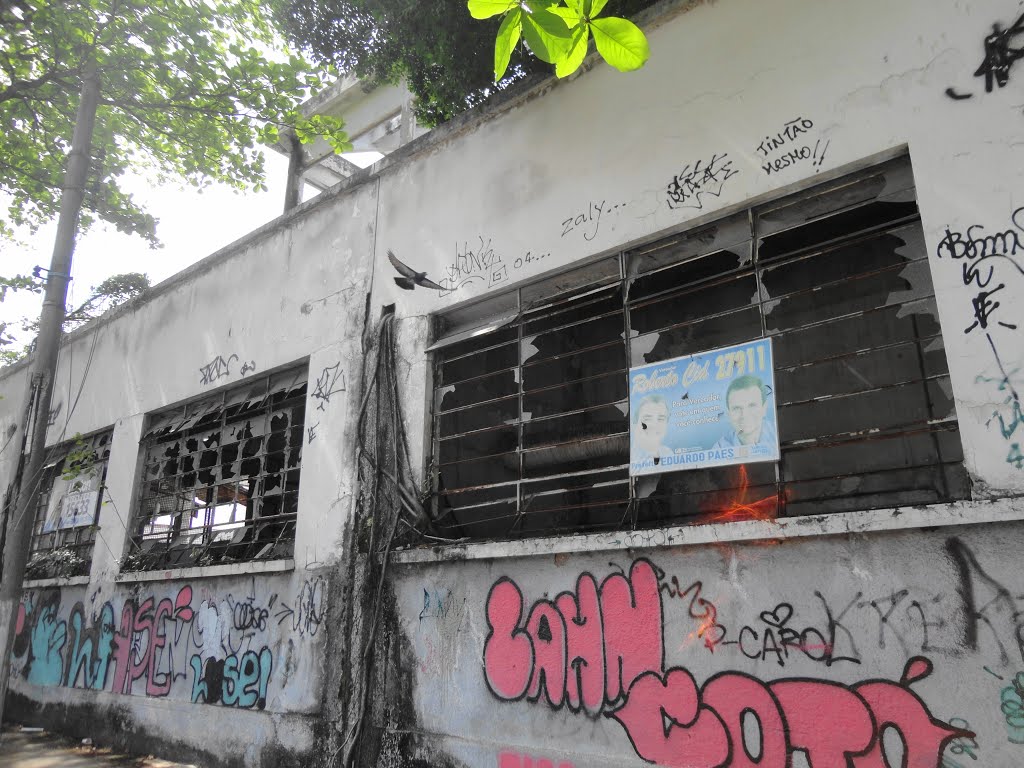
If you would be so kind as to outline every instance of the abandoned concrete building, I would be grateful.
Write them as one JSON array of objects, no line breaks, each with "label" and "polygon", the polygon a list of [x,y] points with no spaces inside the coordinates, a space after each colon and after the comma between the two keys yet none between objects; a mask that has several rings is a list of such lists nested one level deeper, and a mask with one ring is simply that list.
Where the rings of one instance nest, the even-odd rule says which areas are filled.
[{"label": "abandoned concrete building", "polygon": [[[595,59],[569,81],[549,80],[433,130],[68,338],[62,351],[29,572],[19,618],[7,714],[23,722],[204,766],[432,766],[510,768],[618,768],[622,766],[1001,767],[1024,765],[1024,412],[1024,113],[1024,25],[1017,2],[725,0],[663,5],[645,24],[653,55],[642,71],[623,75]],[[0,433],[11,440],[30,377],[21,364],[0,374]],[[11,484],[17,457],[0,452],[0,483]]]}]

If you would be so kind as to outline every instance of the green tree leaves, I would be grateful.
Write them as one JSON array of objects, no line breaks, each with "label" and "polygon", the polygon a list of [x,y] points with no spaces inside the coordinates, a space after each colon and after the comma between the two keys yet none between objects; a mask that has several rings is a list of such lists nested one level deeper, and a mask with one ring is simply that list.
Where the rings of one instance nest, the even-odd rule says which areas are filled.
[{"label": "green tree leaves", "polygon": [[[265,5],[273,9],[281,29],[286,31],[294,46],[348,74],[356,75],[377,84],[402,82],[415,96],[414,107],[419,125],[434,126],[491,99],[516,82],[550,71],[550,66],[536,58],[522,41],[521,19],[514,19],[502,29],[501,41],[497,40],[500,26],[515,9],[525,12],[517,0],[475,0],[467,14],[467,0],[433,0],[428,4],[418,0],[265,0]],[[563,16],[569,30],[577,26],[580,14],[593,18],[603,13],[604,1],[567,0],[563,3],[551,0],[546,9],[552,12],[577,10],[571,21]],[[614,0],[614,15],[630,18],[655,4],[655,0]],[[591,33],[588,25],[585,39],[578,30],[572,34],[569,54],[582,62]],[[577,69],[555,64],[562,75]],[[512,49],[506,66],[504,49]]]},{"label": "green tree leaves", "polygon": [[494,66],[494,76],[495,82],[499,82],[508,68],[512,53],[520,38],[522,26],[522,11],[517,7],[510,12],[506,14],[498,30],[495,43]]},{"label": "green tree leaves", "polygon": [[632,22],[620,17],[598,17],[608,0],[528,0],[522,4],[508,0],[468,0],[469,13],[478,20],[504,14],[495,42],[494,81],[499,82],[506,74],[512,53],[521,36],[531,51],[538,59],[555,65],[556,76],[563,78],[575,72],[582,64],[592,36],[598,52],[608,64],[621,71],[631,71],[641,68],[649,57],[649,47],[643,32]]},{"label": "green tree leaves", "polygon": [[508,12],[518,7],[518,0],[468,0],[468,7],[473,18],[480,19],[485,19]]},{"label": "green tree leaves", "polygon": [[571,35],[565,22],[560,16],[539,7],[521,15],[523,37],[533,54],[542,61],[553,64],[565,58],[568,52],[571,41]]},{"label": "green tree leaves", "polygon": [[639,28],[631,22],[625,19],[611,17],[592,20],[589,24],[598,52],[609,64],[620,71],[631,71],[642,67],[649,57],[649,48],[645,37]]},{"label": "green tree leaves", "polygon": [[[156,180],[181,179],[199,188],[215,180],[242,189],[262,186],[264,171],[258,144],[276,142],[280,129],[294,129],[302,142],[324,137],[336,150],[349,148],[337,118],[303,116],[296,108],[311,89],[321,88],[331,74],[283,50],[262,2],[250,0],[19,0],[0,4],[0,125],[5,125],[0,152],[0,191],[8,196],[7,222],[33,230],[55,217],[59,204],[84,62],[95,61],[101,76],[101,98],[93,144],[94,154],[82,215],[82,230],[99,219],[156,243],[156,220],[120,187],[120,178],[129,168],[147,170]],[[0,225],[0,235],[11,235],[12,227]]]}]

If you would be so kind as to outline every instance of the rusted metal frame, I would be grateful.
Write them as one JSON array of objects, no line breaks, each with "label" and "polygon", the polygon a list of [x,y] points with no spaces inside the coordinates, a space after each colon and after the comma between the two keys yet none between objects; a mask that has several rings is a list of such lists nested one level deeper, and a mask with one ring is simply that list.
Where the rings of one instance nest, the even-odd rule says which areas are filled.
[{"label": "rusted metal frame", "polygon": [[920,383],[926,387],[929,382],[951,377],[949,371],[938,374],[927,375],[922,378],[913,378],[908,380],[850,392],[845,392],[785,402],[777,402],[777,407],[785,407],[805,405],[818,402],[823,402],[874,393],[905,386]]},{"label": "rusted metal frame", "polygon": [[[253,513],[251,518],[247,516],[244,525],[229,529],[225,527],[235,523],[210,524],[194,527],[190,525],[182,532],[182,523],[187,510],[183,509],[174,514],[172,525],[165,531],[156,536],[144,532],[136,538],[140,548],[143,541],[164,539],[167,549],[155,562],[148,564],[149,569],[161,567],[160,561],[167,562],[174,547],[184,542],[192,558],[199,559],[209,552],[212,546],[221,542],[215,541],[215,529],[236,530],[240,528],[253,531],[253,537],[258,529],[257,520],[265,525],[269,522],[296,517],[295,513],[282,513],[265,517],[260,516],[256,505],[263,500],[263,494],[255,492],[267,475],[264,460],[269,453],[267,449],[271,432],[270,421],[272,414],[292,409],[301,404],[302,395],[286,396],[284,400],[275,406],[270,388],[271,375],[263,378],[265,391],[258,416],[263,418],[263,428],[260,449],[253,455],[237,461],[260,459],[261,470],[258,476],[250,479],[250,490],[247,498],[253,503]],[[237,390],[226,390],[219,395],[220,404],[217,423],[198,426],[198,422],[182,432],[174,441],[185,441],[193,430],[216,431],[223,435],[228,426],[227,395]],[[211,485],[193,486],[191,490],[193,500],[190,518],[201,508],[207,516],[218,506],[215,498],[213,504],[208,503],[200,507],[195,507],[194,498],[197,492],[215,494],[222,483]],[[197,474],[201,470],[197,468],[188,473],[179,472],[169,476],[157,476],[157,480],[175,479],[174,497],[180,497],[189,490],[179,487],[178,479],[185,474]],[[146,449],[146,459],[149,460],[149,450],[173,441],[156,438]],[[140,486],[140,505],[152,497],[145,496],[145,480]],[[283,467],[277,474],[301,470],[301,459],[298,467]],[[151,527],[155,518],[162,515],[151,514],[142,520]],[[209,403],[204,399],[193,403],[187,403],[181,408],[197,407],[197,403]],[[287,524],[278,533],[274,543],[279,545]],[[241,480],[234,481],[235,497],[237,501]],[[284,433],[290,437],[291,430],[298,425],[290,422]],[[283,485],[287,480],[282,478],[282,509],[286,493]],[[273,453],[286,453],[291,446],[286,441],[286,447]],[[253,554],[252,547],[254,540],[250,544],[247,559],[251,559]],[[210,450],[219,451],[224,445],[220,441],[216,447]],[[197,535],[202,538],[202,543],[193,543]],[[232,421],[242,421],[232,414]],[[209,411],[203,418],[207,418],[213,411]],[[257,418],[255,413],[248,418]],[[202,450],[193,453],[200,455]],[[294,528],[291,535],[294,539]]]}]

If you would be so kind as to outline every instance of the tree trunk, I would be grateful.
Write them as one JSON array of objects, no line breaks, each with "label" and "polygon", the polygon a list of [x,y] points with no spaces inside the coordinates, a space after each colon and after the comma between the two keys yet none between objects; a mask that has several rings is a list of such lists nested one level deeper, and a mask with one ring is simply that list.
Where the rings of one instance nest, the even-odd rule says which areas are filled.
[{"label": "tree trunk", "polygon": [[0,578],[0,667],[0,723],[3,717],[16,624],[36,513],[36,500],[44,469],[47,426],[61,337],[72,257],[75,245],[79,219],[89,173],[93,135],[100,90],[98,70],[94,63],[88,63],[84,69],[73,139],[65,173],[57,233],[40,320],[37,348],[32,368],[32,408],[27,410],[22,434],[31,426],[31,441],[12,515],[8,514],[2,574]]}]

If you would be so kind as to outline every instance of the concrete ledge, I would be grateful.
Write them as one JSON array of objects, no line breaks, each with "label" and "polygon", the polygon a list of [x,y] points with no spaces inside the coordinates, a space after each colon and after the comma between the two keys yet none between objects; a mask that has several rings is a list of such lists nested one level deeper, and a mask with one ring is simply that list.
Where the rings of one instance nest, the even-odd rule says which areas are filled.
[{"label": "concrete ledge", "polygon": [[33,579],[27,579],[23,581],[23,588],[28,589],[54,587],[62,587],[87,585],[90,580],[90,576],[76,576],[72,577],[64,577]]},{"label": "concrete ledge", "polygon": [[935,505],[828,514],[761,521],[745,521],[572,535],[522,540],[449,545],[392,552],[392,561],[397,564],[409,564],[464,560],[538,556],[658,547],[669,547],[861,533],[1024,520],[1024,498],[1003,498],[989,501],[966,501]]},{"label": "concrete ledge", "polygon": [[283,559],[285,560],[259,561],[209,566],[152,571],[124,572],[115,576],[114,581],[120,583],[162,581],[244,575],[263,573],[293,571],[294,567],[294,559]]}]

